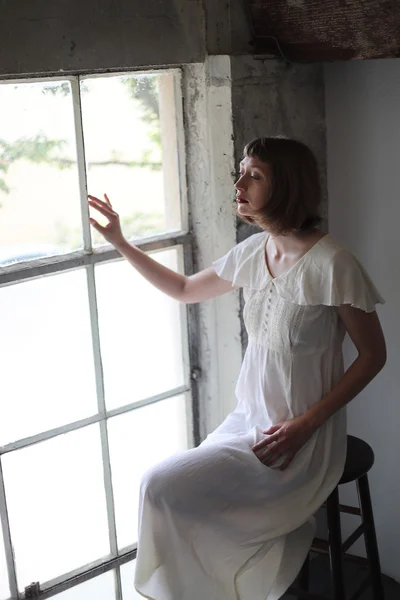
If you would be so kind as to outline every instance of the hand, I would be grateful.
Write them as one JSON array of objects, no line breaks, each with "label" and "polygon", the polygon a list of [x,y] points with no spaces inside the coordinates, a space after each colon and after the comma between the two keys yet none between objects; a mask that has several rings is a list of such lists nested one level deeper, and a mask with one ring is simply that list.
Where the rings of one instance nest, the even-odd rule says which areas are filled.
[{"label": "hand", "polygon": [[89,221],[94,228],[102,234],[105,239],[116,247],[126,241],[122,233],[119,216],[113,209],[108,196],[104,194],[105,202],[93,196],[89,195],[89,205],[94,208],[103,215],[106,216],[109,221],[107,225],[103,227],[93,218],[89,218]]},{"label": "hand", "polygon": [[269,437],[255,444],[252,449],[261,462],[267,466],[272,466],[280,457],[285,457],[280,470],[285,470],[292,461],[297,453],[311,437],[314,431],[309,422],[303,415],[291,419],[280,423],[263,432]]}]

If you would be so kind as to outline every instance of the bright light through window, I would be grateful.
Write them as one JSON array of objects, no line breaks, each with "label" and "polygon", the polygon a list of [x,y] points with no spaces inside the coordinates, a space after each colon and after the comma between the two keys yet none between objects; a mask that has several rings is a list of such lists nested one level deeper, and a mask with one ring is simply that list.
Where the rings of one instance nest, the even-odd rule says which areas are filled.
[{"label": "bright light through window", "polygon": [[[0,335],[1,393],[0,450],[0,492],[7,500],[0,503],[0,515],[11,534],[12,553],[0,537],[0,600],[6,600],[33,584],[59,586],[55,599],[137,600],[130,579],[137,535],[137,503],[140,478],[145,468],[193,444],[187,309],[151,286],[96,233],[90,230],[87,192],[100,197],[106,192],[120,216],[124,234],[165,266],[184,274],[184,257],[191,254],[191,237],[187,234],[184,176],[179,167],[184,146],[181,124],[180,74],[176,69],[150,73],[76,77],[54,80],[0,83]],[[143,451],[153,426],[161,421],[168,434],[163,444]],[[62,582],[73,579],[82,572],[89,580],[65,590]],[[109,564],[108,571],[90,579],[92,564]],[[130,566],[120,567],[125,558]],[[10,582],[2,574],[10,572]]]}]

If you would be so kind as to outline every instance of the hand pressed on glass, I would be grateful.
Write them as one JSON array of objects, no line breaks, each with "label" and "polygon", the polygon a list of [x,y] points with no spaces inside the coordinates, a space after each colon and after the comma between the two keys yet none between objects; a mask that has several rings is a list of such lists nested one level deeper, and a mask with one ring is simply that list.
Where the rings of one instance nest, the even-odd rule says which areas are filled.
[{"label": "hand pressed on glass", "polygon": [[299,416],[292,419],[281,422],[265,431],[263,433],[270,436],[255,444],[252,448],[258,459],[267,466],[273,466],[279,459],[284,458],[283,462],[280,469],[285,470],[292,461],[297,453],[311,437],[314,431],[308,420],[303,416]]},{"label": "hand pressed on glass", "polygon": [[89,205],[107,218],[109,222],[104,226],[100,225],[95,219],[89,217],[89,222],[98,232],[102,234],[105,239],[116,247],[125,241],[121,228],[119,216],[114,210],[108,197],[107,194],[104,194],[105,202],[93,196],[89,195]]}]

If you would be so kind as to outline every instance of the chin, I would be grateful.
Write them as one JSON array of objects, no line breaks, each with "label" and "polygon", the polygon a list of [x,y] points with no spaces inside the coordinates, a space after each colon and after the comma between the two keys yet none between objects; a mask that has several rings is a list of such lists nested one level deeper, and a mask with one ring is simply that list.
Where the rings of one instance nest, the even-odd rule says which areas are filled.
[{"label": "chin", "polygon": [[254,215],[254,211],[250,208],[248,204],[238,204],[237,207],[237,213],[243,216],[247,216],[251,217]]}]

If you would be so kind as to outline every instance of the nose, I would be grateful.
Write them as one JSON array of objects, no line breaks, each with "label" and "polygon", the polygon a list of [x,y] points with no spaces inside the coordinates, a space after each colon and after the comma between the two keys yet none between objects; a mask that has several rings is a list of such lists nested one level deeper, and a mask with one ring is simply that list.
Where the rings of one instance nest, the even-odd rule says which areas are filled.
[{"label": "nose", "polygon": [[235,189],[239,190],[239,189],[243,190],[245,189],[244,180],[244,176],[242,175],[240,175],[238,179],[235,183],[234,185]]}]

